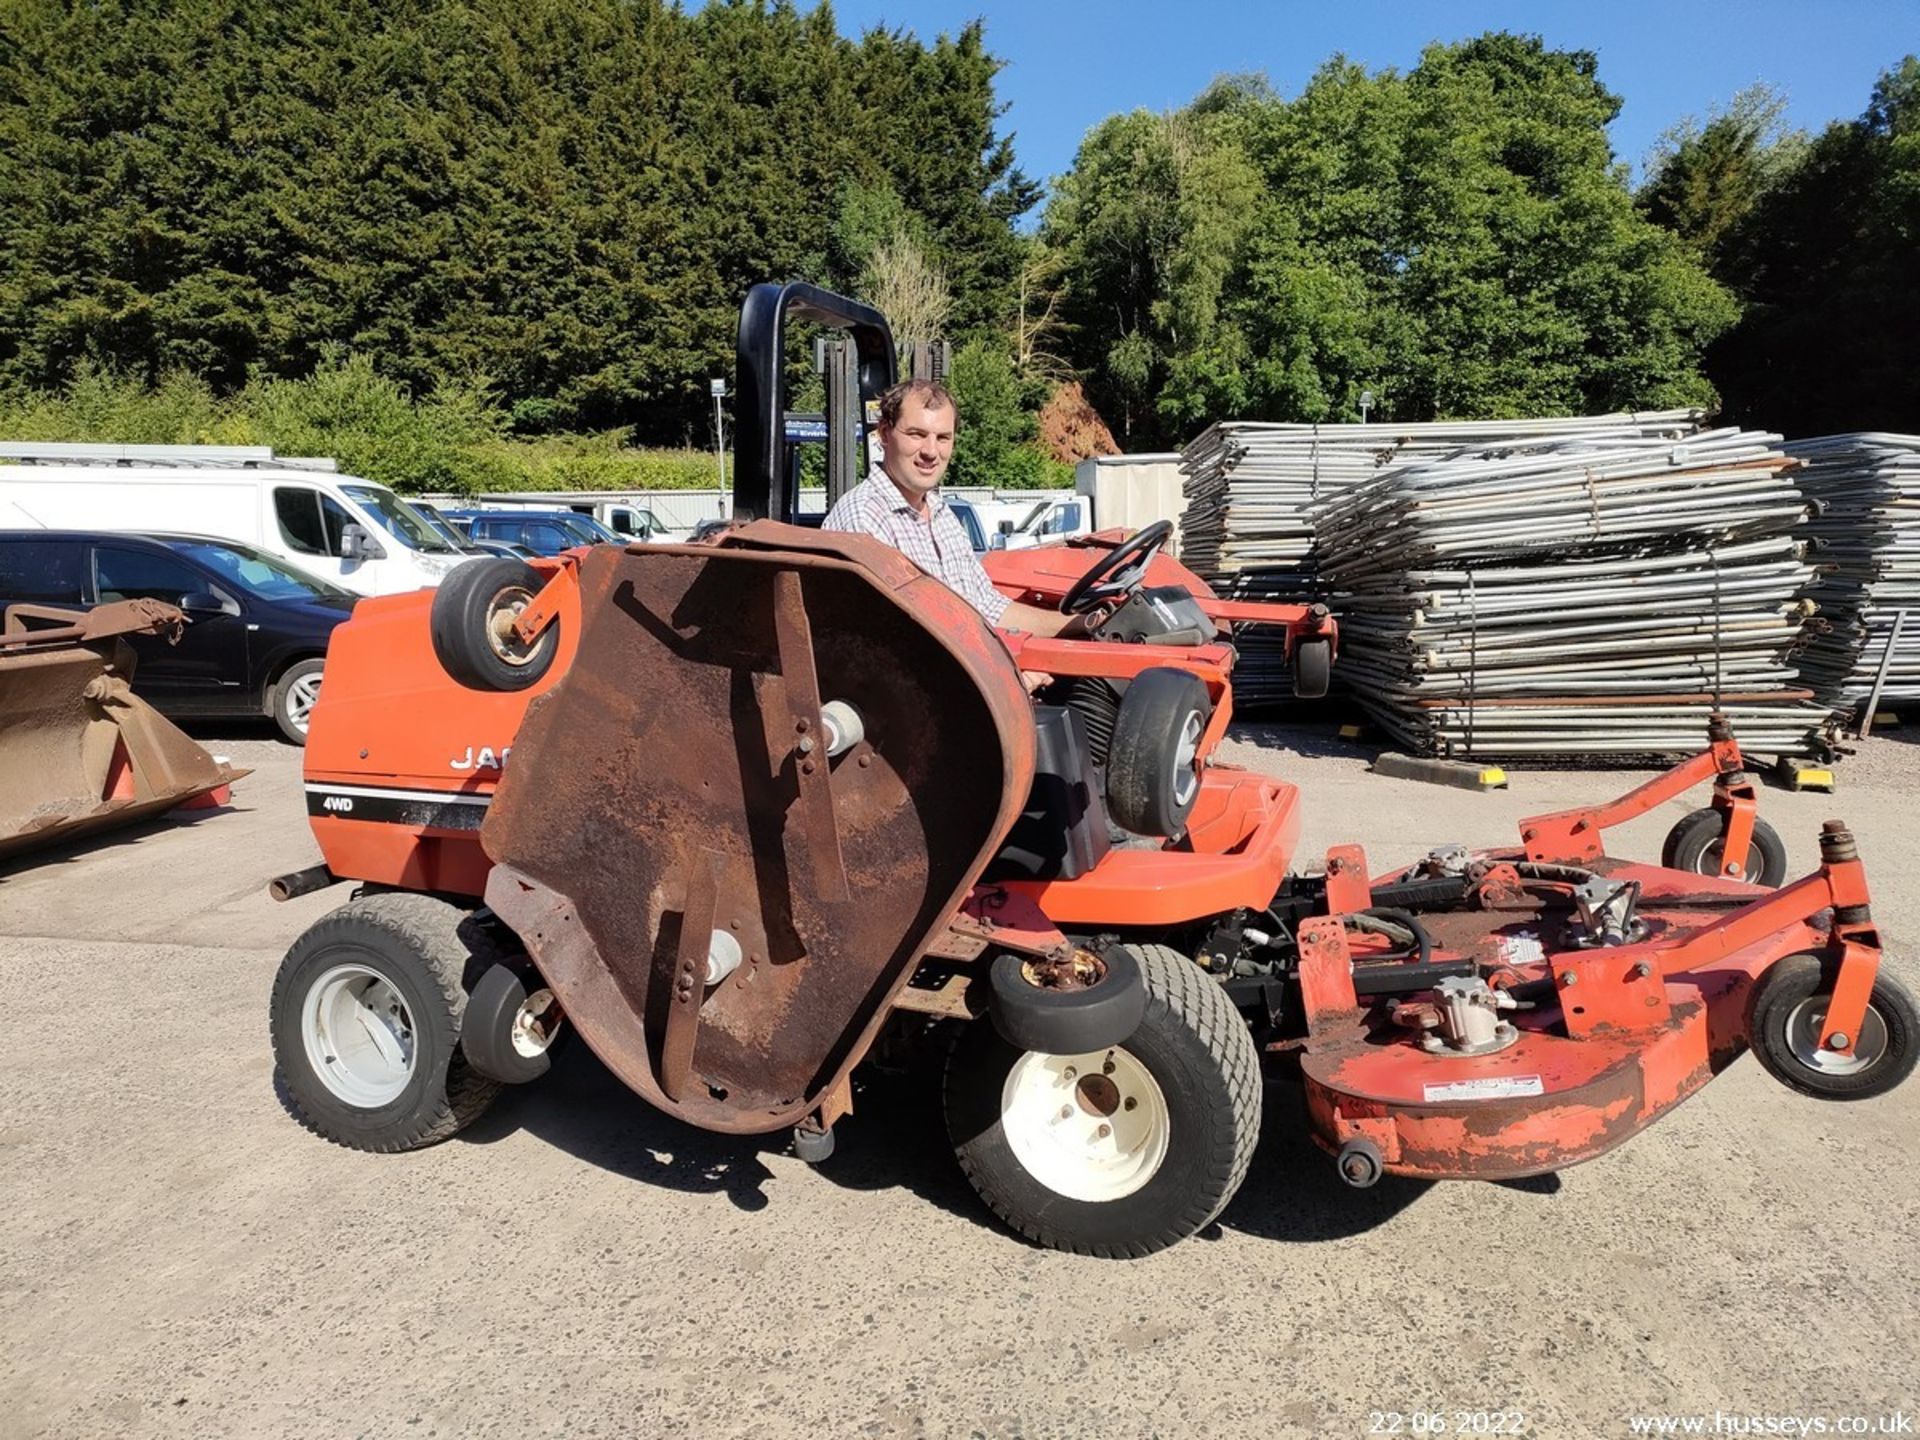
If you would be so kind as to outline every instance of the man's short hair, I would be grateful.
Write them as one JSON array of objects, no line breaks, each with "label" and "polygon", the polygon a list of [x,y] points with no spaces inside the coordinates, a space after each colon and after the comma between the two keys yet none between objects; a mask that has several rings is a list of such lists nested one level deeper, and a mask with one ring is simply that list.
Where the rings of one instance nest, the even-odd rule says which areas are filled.
[{"label": "man's short hair", "polygon": [[897,425],[906,401],[917,397],[926,408],[947,408],[954,411],[957,426],[958,414],[957,404],[949,390],[941,383],[926,379],[916,378],[897,383],[886,390],[880,398],[880,423],[890,428]]}]

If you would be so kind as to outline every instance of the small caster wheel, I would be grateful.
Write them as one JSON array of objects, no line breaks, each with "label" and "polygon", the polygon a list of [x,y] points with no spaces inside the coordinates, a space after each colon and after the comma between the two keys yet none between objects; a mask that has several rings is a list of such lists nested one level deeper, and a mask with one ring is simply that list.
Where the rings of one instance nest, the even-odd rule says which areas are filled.
[{"label": "small caster wheel", "polygon": [[1376,1183],[1384,1172],[1384,1160],[1378,1147],[1368,1139],[1357,1137],[1347,1141],[1341,1148],[1336,1158],[1337,1169],[1344,1182],[1357,1189],[1367,1188]]},{"label": "small caster wheel", "polygon": [[1784,843],[1771,825],[1756,816],[1744,873],[1728,877],[1721,862],[1722,838],[1727,821],[1714,807],[1705,807],[1688,814],[1671,829],[1663,843],[1663,867],[1776,888],[1786,879],[1788,859]]},{"label": "small caster wheel", "polygon": [[465,562],[454,569],[438,587],[430,608],[430,638],[437,659],[450,678],[469,689],[510,693],[536,685],[551,668],[558,650],[558,627],[551,625],[529,646],[522,643],[512,629],[519,616],[546,584],[545,576],[516,558],[499,557]]},{"label": "small caster wheel", "polygon": [[1294,694],[1298,699],[1315,699],[1325,697],[1330,689],[1331,657],[1331,642],[1325,639],[1302,641],[1296,646],[1292,663]]},{"label": "small caster wheel", "polygon": [[1920,1029],[1920,1009],[1904,986],[1888,972],[1884,959],[1871,991],[1859,1035],[1853,1038],[1849,1053],[1821,1049],[1819,1042],[1832,992],[1832,977],[1823,956],[1799,953],[1778,961],[1757,980],[1749,997],[1748,1026],[1751,1047],[1763,1068],[1790,1088],[1813,1097],[1831,1100],[1865,1100],[1888,1092],[1908,1078],[1916,1063],[1915,1035]]},{"label": "small caster wheel", "polygon": [[819,1131],[796,1125],[793,1134],[794,1151],[797,1157],[809,1164],[818,1165],[831,1157],[835,1149],[835,1137],[831,1127]]}]

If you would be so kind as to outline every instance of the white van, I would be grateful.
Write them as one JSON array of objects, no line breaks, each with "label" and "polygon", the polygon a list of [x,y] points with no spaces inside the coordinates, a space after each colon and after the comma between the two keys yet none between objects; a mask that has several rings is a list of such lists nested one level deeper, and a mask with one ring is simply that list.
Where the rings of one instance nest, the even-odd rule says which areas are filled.
[{"label": "white van", "polygon": [[[1000,514],[989,540],[992,548],[1011,550],[1029,548],[1092,531],[1091,504],[1088,497],[1066,493],[1031,504],[1024,501],[1012,504],[1004,500],[998,502]],[[1006,513],[1010,509],[1020,512],[1017,518]]]},{"label": "white van", "polygon": [[[362,596],[399,593],[436,585],[454,566],[474,557],[455,549],[415,510],[386,486],[332,472],[331,461],[289,461],[240,447],[65,447],[0,444],[0,530],[63,529],[186,533],[243,541]],[[216,448],[238,452],[233,456],[209,457]],[[108,450],[126,458],[102,458]]]}]

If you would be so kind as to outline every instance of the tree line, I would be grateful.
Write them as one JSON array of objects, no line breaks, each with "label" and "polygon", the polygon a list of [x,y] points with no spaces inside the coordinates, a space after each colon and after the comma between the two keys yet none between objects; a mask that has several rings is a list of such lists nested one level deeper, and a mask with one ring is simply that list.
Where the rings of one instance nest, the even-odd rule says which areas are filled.
[{"label": "tree line", "polygon": [[217,400],[340,373],[374,377],[495,437],[620,430],[649,445],[708,443],[707,378],[728,373],[739,297],[759,279],[808,278],[876,301],[908,339],[948,336],[965,411],[961,478],[982,482],[1035,476],[1034,414],[1062,381],[1075,378],[1129,448],[1181,442],[1212,418],[1352,419],[1369,391],[1377,419],[1494,416],[1722,402],[1739,418],[1805,434],[1808,423],[1920,429],[1914,314],[1920,70],[1911,58],[1887,72],[1862,117],[1811,137],[1784,134],[1764,95],[1674,132],[1636,193],[1604,131],[1619,106],[1590,55],[1503,33],[1432,48],[1405,74],[1331,60],[1290,100],[1255,79],[1224,79],[1175,114],[1117,114],[1093,130],[1050,196],[1019,168],[993,87],[999,64],[979,23],[929,42],[886,27],[844,37],[828,4],[719,0],[690,12],[664,0],[16,0],[0,14],[0,405],[30,409],[75,384],[194,385]]},{"label": "tree line", "polygon": [[1783,129],[1778,95],[1755,89],[1703,123],[1682,122],[1665,136],[1636,191],[1604,130],[1620,108],[1590,52],[1549,50],[1537,39],[1498,34],[1429,49],[1405,75],[1331,60],[1289,101],[1256,78],[1223,79],[1178,113],[1116,115],[1092,132],[1052,197],[1040,232],[1060,254],[1068,353],[1102,409],[1143,442],[1179,442],[1210,419],[1354,420],[1368,392],[1376,419],[1489,418],[1715,405],[1730,419],[1802,435],[1845,428],[1920,429],[1920,63],[1910,56],[1881,78],[1862,116],[1810,137]]}]

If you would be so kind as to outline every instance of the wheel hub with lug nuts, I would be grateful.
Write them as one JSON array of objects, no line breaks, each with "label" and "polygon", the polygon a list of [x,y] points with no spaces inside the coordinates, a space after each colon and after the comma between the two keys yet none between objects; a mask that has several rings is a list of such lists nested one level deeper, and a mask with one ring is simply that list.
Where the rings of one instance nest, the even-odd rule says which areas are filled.
[{"label": "wheel hub with lug nuts", "polygon": [[1060,1056],[1028,1052],[1010,1070],[1002,1094],[1002,1127],[1010,1148],[1026,1171],[1047,1188],[1070,1199],[1102,1203],[1126,1198],[1146,1186],[1164,1162],[1170,1139],[1170,1114],[1163,1092],[1145,1065],[1121,1046],[1084,1055]]},{"label": "wheel hub with lug nuts", "polygon": [[502,592],[495,600],[488,616],[487,627],[489,640],[496,654],[507,663],[518,666],[528,663],[532,655],[532,648],[523,643],[514,630],[520,616],[533,598],[523,590],[514,589]]}]

